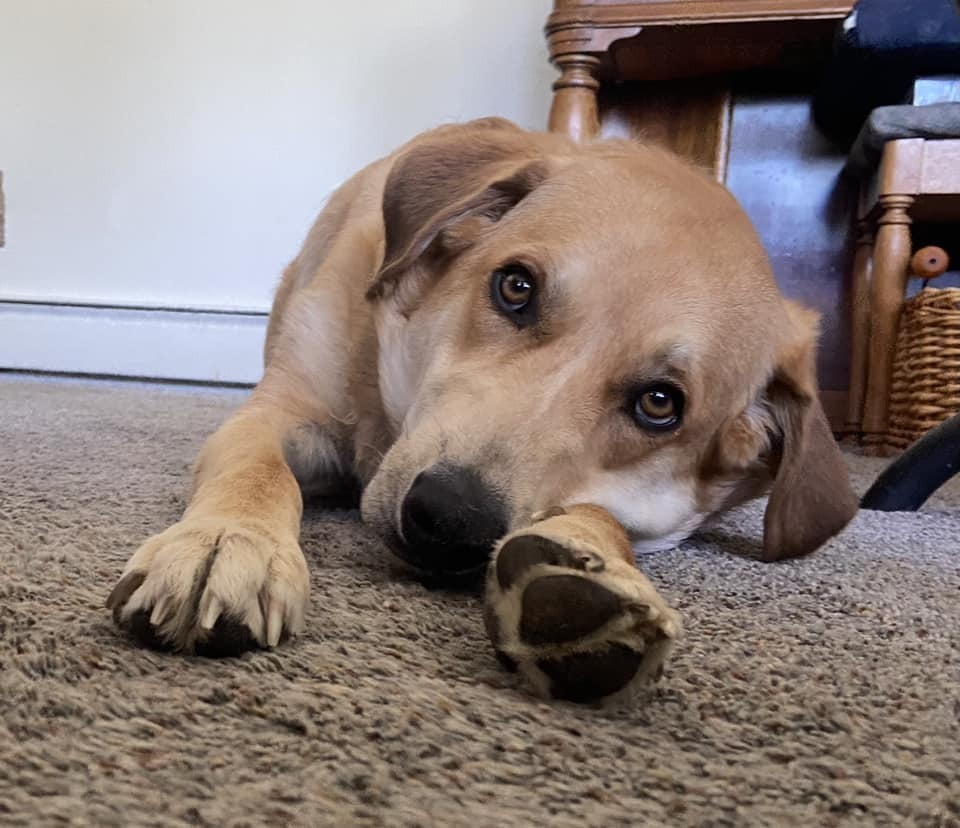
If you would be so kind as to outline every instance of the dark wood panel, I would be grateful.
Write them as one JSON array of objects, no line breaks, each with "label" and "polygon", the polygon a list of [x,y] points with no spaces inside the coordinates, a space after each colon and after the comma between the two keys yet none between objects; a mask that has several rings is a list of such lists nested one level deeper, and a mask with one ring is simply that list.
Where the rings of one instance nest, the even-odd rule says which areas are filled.
[{"label": "dark wood panel", "polygon": [[639,83],[602,86],[598,96],[601,134],[605,137],[632,138],[663,145],[722,179],[725,170],[727,143],[729,132],[731,95],[725,81],[698,80],[654,83]]},{"label": "dark wood panel", "polygon": [[[765,67],[812,66],[819,62],[830,47],[837,24],[850,12],[854,0],[653,0],[556,0],[545,28],[552,61],[563,71],[576,64],[590,79],[644,81],[709,75]],[[589,85],[587,76],[568,75],[560,87]]]},{"label": "dark wood panel", "polygon": [[599,25],[613,25],[625,21],[639,21],[645,24],[662,24],[675,25],[707,23],[721,21],[758,21],[774,19],[839,19],[848,14],[854,5],[853,0],[556,0],[547,27],[583,23],[591,23]]},{"label": "dark wood panel", "polygon": [[608,76],[624,80],[654,80],[701,77],[752,70],[761,67],[776,67],[780,70],[799,70],[820,64],[828,56],[836,24],[831,20],[796,21],[788,20],[682,26],[655,26],[643,29],[634,37],[616,41],[611,46],[608,60],[602,62],[598,73],[601,78]]}]

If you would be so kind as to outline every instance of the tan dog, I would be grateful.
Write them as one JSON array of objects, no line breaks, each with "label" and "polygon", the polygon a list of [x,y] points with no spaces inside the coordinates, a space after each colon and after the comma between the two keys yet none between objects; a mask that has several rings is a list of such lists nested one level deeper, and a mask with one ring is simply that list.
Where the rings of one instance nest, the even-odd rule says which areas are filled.
[{"label": "tan dog", "polygon": [[[460,573],[483,569],[497,540],[552,504],[597,503],[619,519],[639,549],[676,545],[712,515],[773,488],[765,518],[764,557],[770,560],[807,553],[845,526],[857,507],[817,397],[814,366],[816,315],[782,298],[750,222],[725,189],[663,151],[624,142],[573,143],[557,135],[528,133],[498,118],[430,131],[356,175],[334,194],[278,288],[267,334],[264,377],[248,400],[205,445],[196,467],[194,494],[182,520],[135,552],[109,600],[117,622],[149,640],[183,651],[220,653],[271,645],[302,628],[311,580],[298,541],[303,493],[330,492],[352,478],[363,484],[362,517],[401,558],[425,572]],[[632,565],[616,576],[630,591]]]}]

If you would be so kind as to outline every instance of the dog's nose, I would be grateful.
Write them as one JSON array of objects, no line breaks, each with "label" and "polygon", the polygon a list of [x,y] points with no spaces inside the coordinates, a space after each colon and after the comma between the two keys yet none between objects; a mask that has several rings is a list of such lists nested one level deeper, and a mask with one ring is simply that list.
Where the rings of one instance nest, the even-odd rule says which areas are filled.
[{"label": "dog's nose", "polygon": [[476,569],[486,564],[493,546],[507,531],[506,510],[502,499],[496,495],[473,469],[462,467],[439,466],[420,473],[411,486],[403,502],[401,514],[402,535],[406,543],[400,554],[418,568],[437,573],[458,573]]}]

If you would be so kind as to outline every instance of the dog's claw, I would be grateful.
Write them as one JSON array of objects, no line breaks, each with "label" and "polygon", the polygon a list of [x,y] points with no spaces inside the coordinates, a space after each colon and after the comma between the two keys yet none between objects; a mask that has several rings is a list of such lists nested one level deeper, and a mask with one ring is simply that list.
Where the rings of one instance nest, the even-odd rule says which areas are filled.
[{"label": "dog's claw", "polygon": [[283,613],[281,608],[273,602],[268,609],[267,626],[267,646],[274,647],[279,643],[283,625]]},{"label": "dog's claw", "polygon": [[202,612],[200,625],[203,630],[212,630],[223,611],[223,605],[217,597],[209,594],[206,599],[206,607]]},{"label": "dog's claw", "polygon": [[577,559],[582,569],[588,572],[601,572],[606,568],[602,558],[598,555],[592,552],[588,552],[577,556]]},{"label": "dog's claw", "polygon": [[171,602],[168,596],[162,596],[154,607],[149,619],[152,626],[158,626],[166,619],[168,611],[171,606]]},{"label": "dog's claw", "polygon": [[132,571],[123,576],[110,593],[105,602],[105,607],[113,612],[114,619],[118,621],[124,607],[130,598],[143,583],[146,578],[146,572],[140,571]]}]

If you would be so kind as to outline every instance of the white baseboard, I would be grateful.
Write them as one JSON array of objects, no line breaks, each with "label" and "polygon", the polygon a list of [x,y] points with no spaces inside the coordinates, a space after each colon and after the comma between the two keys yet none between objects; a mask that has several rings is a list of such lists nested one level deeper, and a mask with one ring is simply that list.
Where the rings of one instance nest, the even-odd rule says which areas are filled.
[{"label": "white baseboard", "polygon": [[267,322],[266,314],[229,313],[8,302],[0,301],[0,368],[5,369],[226,383],[252,384],[259,380],[262,370],[262,350]]}]

